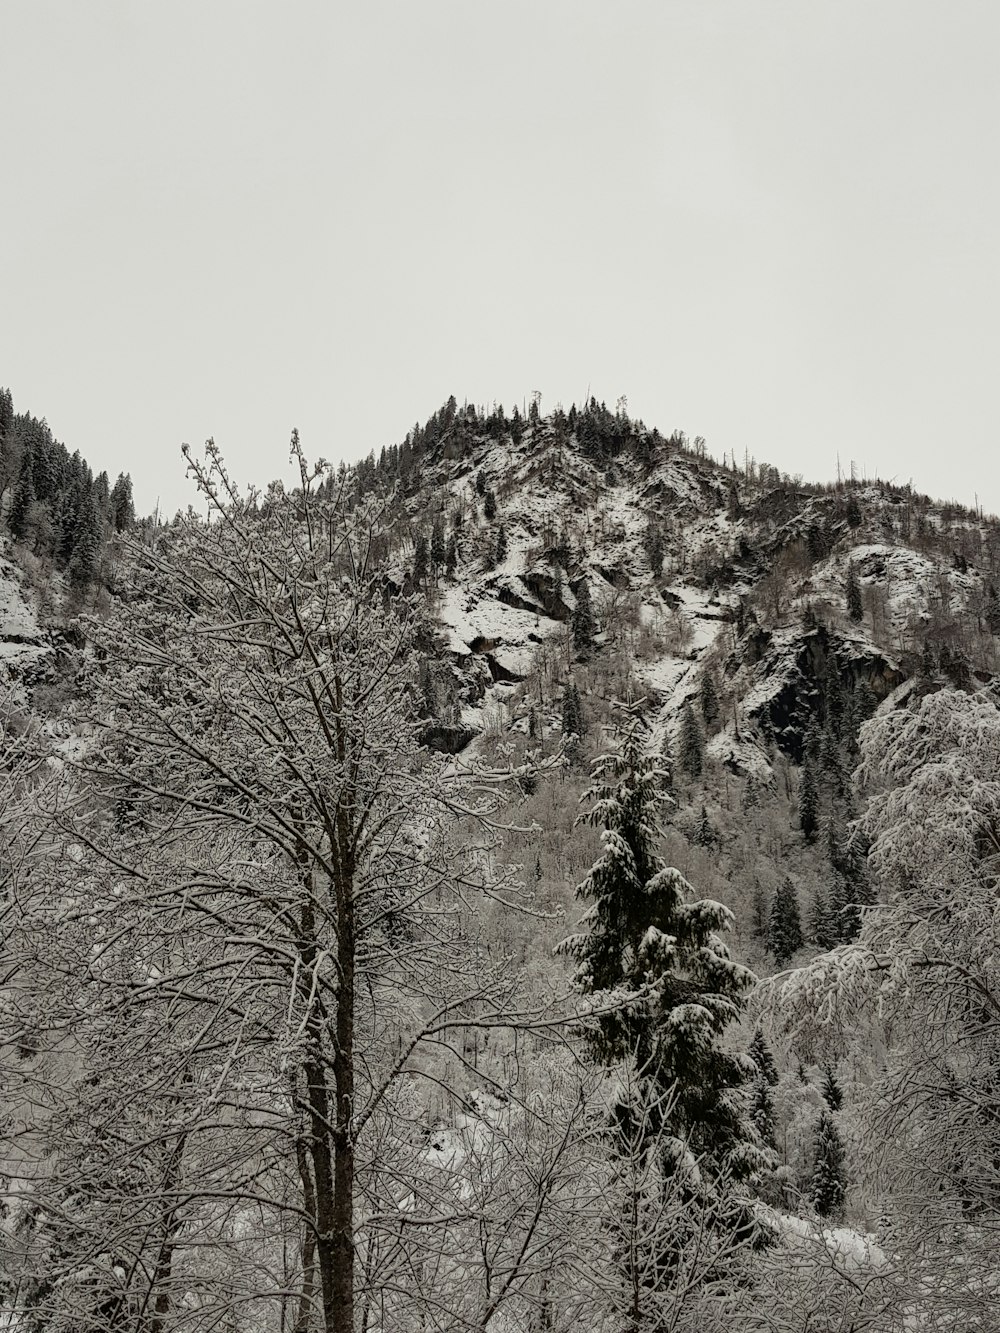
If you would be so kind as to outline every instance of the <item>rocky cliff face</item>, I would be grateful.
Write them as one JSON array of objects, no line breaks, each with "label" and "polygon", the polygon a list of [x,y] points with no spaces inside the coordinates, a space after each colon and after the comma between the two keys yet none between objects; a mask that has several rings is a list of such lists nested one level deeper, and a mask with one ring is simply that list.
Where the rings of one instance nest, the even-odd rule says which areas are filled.
[{"label": "rocky cliff face", "polygon": [[[852,699],[863,692],[866,710],[919,674],[986,679],[996,668],[1000,611],[994,579],[1000,551],[997,523],[888,486],[809,487],[766,468],[725,469],[677,436],[667,439],[604,412],[602,443],[584,418],[556,414],[512,433],[459,417],[408,476],[391,555],[395,580],[411,587],[415,543],[437,524],[456,549],[454,571],[432,564],[420,580],[438,633],[438,665],[428,669],[427,706],[436,745],[456,752],[486,728],[523,728],[539,677],[556,688],[586,668],[589,688],[644,698],[653,733],[675,737],[684,704],[700,700],[708,676],[719,697],[718,716],[708,720],[709,750],[737,771],[761,773],[771,743],[799,762],[807,729],[822,720],[826,682],[835,676]],[[581,600],[592,608],[593,627],[578,627]]]}]

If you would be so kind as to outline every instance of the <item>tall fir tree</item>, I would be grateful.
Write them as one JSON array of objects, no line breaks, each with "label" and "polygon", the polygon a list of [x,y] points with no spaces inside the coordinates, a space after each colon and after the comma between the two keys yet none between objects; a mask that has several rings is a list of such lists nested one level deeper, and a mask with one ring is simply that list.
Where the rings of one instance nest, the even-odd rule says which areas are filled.
[{"label": "tall fir tree", "polygon": [[798,811],[801,830],[806,842],[814,842],[819,826],[819,800],[813,763],[808,753],[804,757],[801,774],[798,798]]},{"label": "tall fir tree", "polygon": [[581,739],[586,733],[586,724],[579,692],[575,682],[570,681],[564,689],[562,707],[562,734],[566,736],[575,736]]},{"label": "tall fir tree", "polygon": [[821,1217],[837,1218],[842,1215],[846,1192],[847,1177],[844,1145],[831,1110],[825,1107],[821,1112],[816,1132],[814,1166],[811,1184],[811,1194],[813,1205]]},{"label": "tall fir tree", "polygon": [[706,725],[710,727],[718,720],[720,709],[718,690],[714,673],[711,669],[706,669],[702,675],[699,692],[701,711]]},{"label": "tall fir tree", "polygon": [[30,455],[26,455],[14,491],[10,510],[8,516],[8,525],[12,536],[18,541],[23,541],[27,535],[31,507],[35,501],[35,495]]},{"label": "tall fir tree", "polygon": [[429,548],[427,538],[424,533],[419,533],[415,542],[412,576],[415,584],[421,585],[425,582],[429,569]]},{"label": "tall fir tree", "polygon": [[576,602],[572,618],[572,635],[574,651],[581,656],[588,656],[593,646],[593,639],[596,628],[588,580],[583,576],[574,589]]},{"label": "tall fir tree", "polygon": [[446,558],[446,552],[444,528],[444,522],[442,516],[438,513],[432,522],[430,548],[430,559],[437,572],[445,566]]},{"label": "tall fir tree", "polygon": [[772,906],[768,926],[768,946],[780,965],[788,961],[803,944],[803,939],[797,891],[790,878],[786,877],[777,890]]},{"label": "tall fir tree", "polygon": [[677,747],[677,754],[679,769],[690,778],[697,778],[702,773],[704,764],[704,737],[690,700],[683,705]]},{"label": "tall fir tree", "polygon": [[863,606],[861,588],[856,568],[853,561],[848,562],[845,594],[848,613],[850,618],[856,622],[861,622],[863,618]]},{"label": "tall fir tree", "polygon": [[643,749],[636,722],[625,735],[619,751],[600,756],[593,765],[594,782],[584,798],[592,803],[577,819],[601,829],[602,854],[575,892],[589,906],[584,918],[585,932],[568,937],[557,949],[577,960],[576,983],[584,992],[620,999],[623,1006],[595,1017],[587,1038],[592,1054],[602,1063],[632,1062],[642,1083],[667,1095],[655,1103],[664,1123],[647,1125],[652,1134],[665,1129],[676,1143],[676,1153],[692,1152],[708,1171],[744,1180],[767,1163],[738,1091],[752,1077],[752,1062],[725,1046],[725,1030],[742,1012],[745,994],[755,981],[752,972],[732,960],[721,935],[734,924],[730,911],[715,901],[691,901],[693,890],[677,869],[668,867],[656,851],[659,815],[667,801],[657,760]]},{"label": "tall fir tree", "polygon": [[843,1102],[843,1094],[836,1076],[833,1066],[828,1064],[825,1068],[823,1082],[821,1088],[822,1094],[830,1110],[834,1112],[841,1110]]},{"label": "tall fir tree", "polygon": [[97,575],[101,544],[101,522],[96,497],[91,489],[81,506],[76,528],[73,553],[69,565],[71,582],[78,589],[87,586]]}]

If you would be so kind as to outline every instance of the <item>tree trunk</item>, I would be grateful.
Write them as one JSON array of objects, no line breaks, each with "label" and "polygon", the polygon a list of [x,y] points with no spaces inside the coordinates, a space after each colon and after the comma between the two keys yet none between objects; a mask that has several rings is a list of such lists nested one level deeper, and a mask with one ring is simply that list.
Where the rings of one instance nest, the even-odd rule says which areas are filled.
[{"label": "tree trunk", "polygon": [[353,1234],[354,1170],[353,1114],[354,1100],[354,1065],[353,1061],[355,958],[353,884],[348,876],[346,885],[338,886],[338,998],[336,1020],[336,1044],[333,1061],[336,1098],[334,1133],[335,1166],[331,1231],[333,1271],[332,1305],[325,1308],[326,1326],[330,1333],[354,1333],[354,1238]]}]

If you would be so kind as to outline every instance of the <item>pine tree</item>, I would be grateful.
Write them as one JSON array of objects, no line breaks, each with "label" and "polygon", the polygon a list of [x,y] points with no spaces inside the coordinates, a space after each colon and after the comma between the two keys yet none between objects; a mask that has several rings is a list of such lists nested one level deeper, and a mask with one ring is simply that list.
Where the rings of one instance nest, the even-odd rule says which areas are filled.
[{"label": "pine tree", "polygon": [[811,1185],[812,1202],[817,1212],[823,1217],[839,1217],[843,1210],[846,1191],[846,1170],[844,1145],[830,1110],[825,1108],[821,1113],[817,1128],[815,1143],[815,1164]]},{"label": "pine tree", "polygon": [[421,586],[427,578],[429,566],[429,549],[426,534],[420,533],[415,540],[413,567],[412,575],[414,583]]},{"label": "pine tree", "polygon": [[445,567],[446,573],[449,577],[453,577],[457,567],[458,553],[457,538],[454,531],[449,535],[446,547],[445,562]]},{"label": "pine tree", "polygon": [[762,1145],[773,1150],[776,1145],[774,1100],[770,1085],[766,1079],[759,1075],[753,1078],[750,1103],[750,1117]]},{"label": "pine tree", "polygon": [[832,1065],[826,1065],[821,1091],[824,1098],[831,1111],[837,1112],[841,1109],[843,1101],[843,1094]]},{"label": "pine tree", "polygon": [[712,845],[715,841],[715,834],[707,814],[707,808],[703,803],[695,830],[694,837],[697,844],[704,847]]},{"label": "pine tree", "polygon": [[823,951],[833,948],[837,942],[835,910],[831,905],[828,894],[821,887],[817,887],[812,907],[810,922],[810,931],[812,942]]},{"label": "pine tree", "polygon": [[443,518],[439,514],[434,517],[431,530],[430,553],[430,560],[435,569],[440,570],[446,563],[446,553]]},{"label": "pine tree", "polygon": [[11,392],[8,388],[0,388],[0,448],[7,445],[13,432],[14,414],[13,400]]},{"label": "pine tree", "polygon": [[771,1086],[775,1086],[778,1082],[778,1075],[773,1056],[761,1030],[758,1025],[748,1049],[748,1053],[755,1063],[761,1077]]},{"label": "pine tree", "polygon": [[653,576],[658,578],[661,573],[663,560],[665,551],[663,533],[658,523],[650,522],[647,526],[644,537],[644,547]]},{"label": "pine tree", "polygon": [[702,715],[706,724],[710,727],[716,722],[719,716],[719,703],[718,692],[714,674],[711,670],[706,670],[702,676],[700,686],[700,703]]},{"label": "pine tree", "polygon": [[28,523],[31,507],[35,500],[35,496],[30,456],[26,452],[17,483],[14,490],[12,502],[8,517],[8,525],[12,536],[18,541],[23,541],[27,534]]},{"label": "pine tree", "polygon": [[91,492],[85,499],[81,508],[74,539],[74,549],[69,565],[71,581],[75,587],[82,588],[91,582],[96,574],[101,542],[101,532],[100,519],[94,494]]},{"label": "pine tree", "polygon": [[588,581],[584,576],[574,588],[576,603],[572,618],[572,634],[574,651],[581,656],[587,656],[593,647],[593,638],[596,628]]},{"label": "pine tree", "polygon": [[[587,1039],[593,1054],[601,1063],[632,1062],[645,1084],[669,1094],[659,1106],[670,1133],[684,1141],[709,1172],[728,1170],[735,1179],[744,1179],[765,1163],[752,1126],[734,1091],[748,1083],[747,1061],[722,1046],[723,1033],[742,1010],[744,993],[753,983],[753,973],[732,961],[720,934],[732,927],[732,915],[721,903],[690,901],[691,889],[678,870],[666,866],[655,850],[658,817],[667,799],[655,758],[643,750],[635,723],[624,737],[619,752],[601,755],[594,765],[590,808],[577,819],[601,828],[602,854],[577,890],[577,897],[591,904],[584,919],[587,930],[564,941],[559,950],[577,959],[576,982],[586,994],[608,992],[637,1002],[597,1017]],[[646,1123],[646,1130],[655,1134],[663,1126]]]},{"label": "pine tree", "polygon": [[562,735],[582,737],[586,734],[586,728],[581,701],[578,690],[574,682],[570,681],[564,689],[562,709]]},{"label": "pine tree", "polygon": [[678,743],[678,763],[682,771],[691,779],[698,777],[703,769],[703,736],[692,706],[689,700],[682,709]]},{"label": "pine tree", "polygon": [[505,527],[502,523],[498,529],[496,538],[495,559],[498,564],[506,560],[508,549],[508,540]]},{"label": "pine tree", "polygon": [[484,496],[484,513],[486,520],[492,522],[496,515],[497,509],[495,493],[491,488],[486,488]]},{"label": "pine tree", "polygon": [[735,482],[730,482],[727,505],[727,516],[730,522],[735,522],[742,516],[742,508]]},{"label": "pine tree", "polygon": [[813,842],[819,827],[819,808],[818,795],[812,762],[806,754],[803,764],[799,789],[798,808],[801,831],[807,842]]},{"label": "pine tree", "polygon": [[856,529],[861,526],[863,519],[860,507],[855,496],[851,494],[848,499],[846,509],[846,517],[848,524],[851,529]]},{"label": "pine tree", "polygon": [[802,945],[803,940],[797,892],[791,880],[786,876],[777,892],[771,910],[768,926],[768,945],[780,966],[789,960]]},{"label": "pine tree", "polygon": [[846,601],[848,613],[851,619],[857,623],[863,620],[863,608],[861,588],[854,562],[848,562],[846,586]]}]

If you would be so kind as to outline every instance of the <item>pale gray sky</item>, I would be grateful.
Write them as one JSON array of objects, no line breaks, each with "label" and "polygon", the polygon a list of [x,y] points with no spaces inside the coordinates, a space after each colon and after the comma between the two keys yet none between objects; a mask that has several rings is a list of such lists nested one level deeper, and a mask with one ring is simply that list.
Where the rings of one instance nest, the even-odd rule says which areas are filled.
[{"label": "pale gray sky", "polygon": [[293,424],[312,454],[351,459],[396,440],[447,398],[518,403],[539,388],[544,410],[592,392],[612,404],[621,393],[647,424],[706,436],[711,453],[745,452],[816,480],[834,475],[837,458],[942,495],[1000,510],[997,367],[1000,356],[999,4],[984,0],[378,0],[0,0],[0,382],[99,469],[132,471],[140,510],[188,503],[179,446],[214,435],[236,475],[261,481],[284,471]]}]

